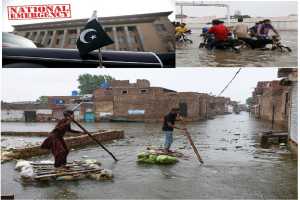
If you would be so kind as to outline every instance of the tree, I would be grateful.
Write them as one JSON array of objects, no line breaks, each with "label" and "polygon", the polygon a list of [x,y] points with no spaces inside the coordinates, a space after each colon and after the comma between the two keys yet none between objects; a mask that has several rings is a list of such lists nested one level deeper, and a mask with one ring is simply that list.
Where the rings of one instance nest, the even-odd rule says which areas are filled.
[{"label": "tree", "polygon": [[79,84],[78,89],[79,87],[80,93],[81,95],[90,94],[92,94],[95,89],[99,87],[100,84],[106,81],[113,80],[114,78],[108,75],[95,75],[87,74],[83,74],[79,76],[78,80]]},{"label": "tree", "polygon": [[43,104],[47,104],[48,102],[48,97],[46,96],[40,96],[37,100],[37,102]]},{"label": "tree", "polygon": [[246,104],[249,105],[249,106],[254,104],[254,100],[253,97],[250,97],[246,99]]}]

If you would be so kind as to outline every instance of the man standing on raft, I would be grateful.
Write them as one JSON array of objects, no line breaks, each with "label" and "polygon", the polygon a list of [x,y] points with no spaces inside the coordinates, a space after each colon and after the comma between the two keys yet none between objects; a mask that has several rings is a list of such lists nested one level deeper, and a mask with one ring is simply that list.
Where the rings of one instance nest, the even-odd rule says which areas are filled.
[{"label": "man standing on raft", "polygon": [[176,129],[182,130],[186,131],[186,128],[180,128],[175,126],[175,121],[179,119],[180,119],[179,111],[180,110],[176,108],[172,108],[170,112],[165,116],[164,115],[164,120],[162,129],[164,134],[165,134],[165,140],[164,149],[165,153],[172,153],[172,151],[170,151],[171,144],[173,143],[173,130]]}]

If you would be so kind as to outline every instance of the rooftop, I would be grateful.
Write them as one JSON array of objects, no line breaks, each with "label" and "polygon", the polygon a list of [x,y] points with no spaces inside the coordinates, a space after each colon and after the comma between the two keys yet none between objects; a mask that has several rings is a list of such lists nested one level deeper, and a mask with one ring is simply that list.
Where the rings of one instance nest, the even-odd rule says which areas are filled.
[{"label": "rooftop", "polygon": [[[140,14],[130,15],[114,16],[108,17],[98,18],[102,25],[110,25],[134,23],[138,23],[151,22],[155,21],[157,18],[162,17],[168,17],[172,12],[173,11],[169,11],[167,12],[162,12],[150,13]],[[68,20],[60,21],[48,22],[31,24],[17,25],[12,25],[15,29],[15,31],[24,31],[32,29],[43,29],[58,28],[77,27],[81,26],[85,26],[88,20],[88,18],[84,18],[86,19],[82,19]]]},{"label": "rooftop", "polygon": [[1,102],[1,106],[2,110],[6,109],[7,110],[27,110],[44,109],[48,109],[48,105],[47,104],[33,103],[9,103]]}]

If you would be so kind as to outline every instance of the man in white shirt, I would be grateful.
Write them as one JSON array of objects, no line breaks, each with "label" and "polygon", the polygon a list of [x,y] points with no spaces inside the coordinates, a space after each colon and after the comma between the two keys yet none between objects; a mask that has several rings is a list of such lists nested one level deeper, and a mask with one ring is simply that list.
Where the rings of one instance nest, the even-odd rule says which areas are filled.
[{"label": "man in white shirt", "polygon": [[248,32],[248,27],[247,25],[243,23],[243,18],[241,17],[239,18],[238,19],[238,23],[234,28],[233,32],[234,32],[238,39],[245,38],[250,38]]}]

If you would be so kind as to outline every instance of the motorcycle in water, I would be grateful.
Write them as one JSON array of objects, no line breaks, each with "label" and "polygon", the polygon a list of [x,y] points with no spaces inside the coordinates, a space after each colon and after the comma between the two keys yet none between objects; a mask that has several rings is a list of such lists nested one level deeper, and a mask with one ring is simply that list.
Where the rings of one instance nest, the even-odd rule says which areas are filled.
[{"label": "motorcycle in water", "polygon": [[[235,52],[239,53],[241,48],[242,49],[249,48],[254,50],[255,49],[266,51],[267,50],[276,51],[274,50],[279,50],[282,52],[289,51],[287,52],[292,52],[291,48],[282,44],[281,41],[280,37],[276,35],[271,37],[272,38],[261,38],[257,39],[256,37],[248,38],[234,39],[230,39],[227,41],[222,43],[218,43],[218,44],[213,46],[212,48],[210,45],[213,40],[214,40],[214,36],[211,34],[206,33],[204,34],[199,35],[204,38],[202,43],[200,43],[199,48],[205,48],[211,50],[214,48],[223,50],[230,49],[234,50]],[[267,47],[267,45],[272,45],[271,47]]]},{"label": "motorcycle in water", "polygon": [[187,37],[187,33],[191,33],[189,32],[185,33],[183,33],[176,37],[176,41],[177,43],[186,44],[193,44],[193,41]]},{"label": "motorcycle in water", "polygon": [[[290,47],[285,46],[281,44],[280,37],[276,35],[269,38],[270,37],[259,38],[255,37],[247,38],[240,38],[240,40],[244,41],[246,47],[253,49],[253,50],[256,49],[265,51],[272,50],[272,51],[279,50],[282,52],[286,51],[290,52],[292,51]],[[271,47],[268,47],[268,45],[271,45]]]},{"label": "motorcycle in water", "polygon": [[272,41],[273,41],[271,50],[273,51],[277,49],[278,49],[282,52],[284,52],[286,49],[288,52],[292,52],[291,48],[282,44],[281,42],[281,38],[279,36],[275,35],[276,36],[272,36]]},{"label": "motorcycle in water", "polygon": [[222,50],[232,50],[237,53],[241,52],[240,51],[240,49],[244,44],[244,42],[236,39],[230,38],[227,41],[215,43],[215,39],[213,35],[214,34],[204,33],[199,36],[203,37],[203,42],[199,44],[199,49],[201,48],[205,48],[209,50],[217,49]]}]

